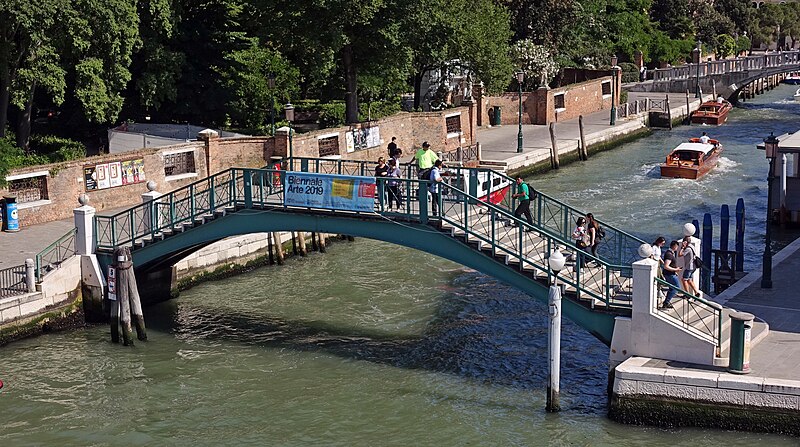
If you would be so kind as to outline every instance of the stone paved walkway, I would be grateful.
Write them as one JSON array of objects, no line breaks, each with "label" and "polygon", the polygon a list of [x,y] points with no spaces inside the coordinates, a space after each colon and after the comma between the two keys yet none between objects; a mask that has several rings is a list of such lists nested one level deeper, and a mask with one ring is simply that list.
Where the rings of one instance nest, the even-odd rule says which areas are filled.
[{"label": "stone paved walkway", "polygon": [[14,233],[0,232],[0,270],[18,265],[24,264],[26,258],[34,259],[37,253],[38,253],[74,227],[74,223],[73,218],[30,226],[21,226],[21,231]]}]

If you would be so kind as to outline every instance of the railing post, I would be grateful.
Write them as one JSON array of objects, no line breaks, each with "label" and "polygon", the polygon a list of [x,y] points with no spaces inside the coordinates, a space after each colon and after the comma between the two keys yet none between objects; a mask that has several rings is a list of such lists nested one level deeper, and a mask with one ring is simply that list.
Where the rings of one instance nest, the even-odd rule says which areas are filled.
[{"label": "railing post", "polygon": [[418,184],[417,197],[419,205],[420,223],[424,224],[428,224],[428,212],[427,189],[427,183],[421,180]]},{"label": "railing post", "polygon": [[215,200],[215,176],[213,176],[209,178],[209,208],[210,208],[209,213],[213,215],[216,207]]},{"label": "railing post", "polygon": [[25,260],[25,278],[26,288],[27,292],[32,293],[36,291],[35,284],[36,275],[35,272],[35,263],[33,259],[29,258]]},{"label": "railing post", "polygon": [[[81,206],[73,210],[74,220],[76,231],[75,246],[76,254],[81,255],[89,255],[94,253],[95,245],[95,240],[93,232],[94,228],[93,224],[96,210],[92,207],[88,205],[89,201],[89,197],[85,194],[81,194],[78,200]],[[113,226],[114,219],[112,217],[112,237],[115,238],[116,236]]]},{"label": "railing post", "polygon": [[252,171],[249,169],[243,169],[243,186],[244,202],[245,208],[250,209],[253,207],[252,196]]}]

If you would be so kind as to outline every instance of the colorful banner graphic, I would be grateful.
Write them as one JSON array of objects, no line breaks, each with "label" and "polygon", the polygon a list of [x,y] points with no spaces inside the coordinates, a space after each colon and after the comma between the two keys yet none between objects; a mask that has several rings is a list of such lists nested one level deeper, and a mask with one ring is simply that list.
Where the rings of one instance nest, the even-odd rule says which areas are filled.
[{"label": "colorful banner graphic", "polygon": [[372,177],[350,176],[296,172],[290,172],[285,175],[285,184],[284,205],[293,206],[339,210],[369,212],[374,211],[374,202],[376,187],[376,180]]}]

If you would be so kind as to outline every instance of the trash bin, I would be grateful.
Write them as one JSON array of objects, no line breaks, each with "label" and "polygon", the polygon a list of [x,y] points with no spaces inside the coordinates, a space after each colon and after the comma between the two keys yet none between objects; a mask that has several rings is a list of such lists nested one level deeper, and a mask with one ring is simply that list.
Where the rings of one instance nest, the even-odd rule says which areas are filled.
[{"label": "trash bin", "polygon": [[750,354],[751,330],[754,318],[754,315],[744,312],[734,312],[730,313],[731,325],[729,372],[740,374],[745,374],[750,373],[750,365],[749,358]]},{"label": "trash bin", "polygon": [[19,231],[19,225],[17,205],[15,196],[4,196],[1,202],[2,210],[3,210],[2,227],[3,231],[10,232],[15,232]]},{"label": "trash bin", "polygon": [[500,126],[501,124],[501,110],[500,106],[495,106],[493,107],[494,111],[494,122],[491,124],[494,126]]}]

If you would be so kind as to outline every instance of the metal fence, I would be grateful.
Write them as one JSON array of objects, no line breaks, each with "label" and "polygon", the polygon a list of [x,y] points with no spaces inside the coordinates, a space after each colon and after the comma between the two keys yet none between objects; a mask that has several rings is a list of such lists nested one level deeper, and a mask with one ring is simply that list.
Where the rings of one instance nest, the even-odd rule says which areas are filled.
[{"label": "metal fence", "polygon": [[440,153],[440,157],[443,163],[462,163],[472,161],[479,161],[480,152],[479,147],[479,143],[476,144],[459,147],[454,151]]},{"label": "metal fence", "polygon": [[654,82],[700,77],[752,70],[756,70],[796,65],[800,65],[800,50],[794,50],[777,53],[770,53],[759,55],[754,55],[714,61],[701,62],[697,64],[693,63],[674,67],[657,69],[653,71],[653,78]]},{"label": "metal fence", "polygon": [[76,254],[76,250],[75,241],[77,229],[73,228],[36,255],[35,262],[36,280],[41,281],[43,276],[59,267],[63,262]]},{"label": "metal fence", "polygon": [[27,287],[25,281],[26,269],[26,265],[19,265],[0,270],[0,298],[2,298],[19,295],[27,293]]},{"label": "metal fence", "polygon": [[717,348],[721,350],[723,307],[718,304],[693,295],[659,278],[654,278],[654,286],[658,295],[665,295],[671,290],[675,292],[676,299],[671,303],[674,307],[653,309],[657,313],[674,321],[680,326],[689,331],[696,334],[705,339],[714,343]]}]

